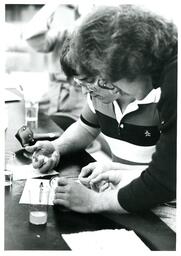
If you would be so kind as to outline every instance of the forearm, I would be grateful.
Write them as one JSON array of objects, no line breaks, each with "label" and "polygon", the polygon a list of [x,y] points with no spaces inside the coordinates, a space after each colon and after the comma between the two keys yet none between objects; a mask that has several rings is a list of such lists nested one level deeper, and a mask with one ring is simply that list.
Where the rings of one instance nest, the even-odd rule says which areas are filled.
[{"label": "forearm", "polygon": [[38,52],[47,53],[51,52],[56,42],[59,32],[60,31],[52,29],[48,31],[43,32],[45,33],[38,34],[30,38],[26,39],[26,41],[30,47],[31,47]]},{"label": "forearm", "polygon": [[47,22],[50,17],[60,4],[60,1],[55,1],[48,4],[47,4],[39,10],[32,19],[27,25],[23,34],[23,38],[26,40],[27,40],[38,35],[45,33],[48,29]]},{"label": "forearm", "polygon": [[[157,145],[157,150],[153,157],[152,161],[149,166],[146,170],[142,172],[141,176],[134,180],[126,186],[120,189],[118,195],[119,203],[125,207],[128,210],[132,212],[139,212],[147,210],[152,208],[158,205],[175,199],[176,195],[176,167],[175,165],[176,161],[175,156],[176,158],[175,142],[170,140],[168,134],[164,135],[161,135],[160,141]],[[143,194],[145,196],[139,196]]]},{"label": "forearm", "polygon": [[92,204],[93,204],[92,211],[95,212],[107,212],[124,213],[128,213],[119,203],[117,197],[118,190],[111,190],[100,193],[96,193],[95,191],[95,196],[94,200]]},{"label": "forearm", "polygon": [[78,121],[73,124],[65,131],[61,137],[56,140],[52,142],[57,151],[62,155],[77,151],[83,149],[84,149],[97,137],[98,133],[97,134],[96,130],[94,134],[89,133],[85,128],[80,125]]}]

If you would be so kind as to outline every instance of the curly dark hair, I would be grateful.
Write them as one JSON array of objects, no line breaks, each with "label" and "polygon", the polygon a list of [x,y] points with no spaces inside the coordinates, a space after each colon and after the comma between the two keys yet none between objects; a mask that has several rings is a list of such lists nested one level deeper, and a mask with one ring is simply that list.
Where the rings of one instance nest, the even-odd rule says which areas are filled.
[{"label": "curly dark hair", "polygon": [[85,17],[79,27],[75,30],[70,43],[71,53],[70,59],[72,64],[75,66],[78,71],[86,76],[96,77],[98,75],[112,82],[125,78],[129,80],[133,80],[140,75],[151,75],[153,80],[157,80],[164,66],[169,59],[177,53],[177,29],[173,23],[165,20],[161,17],[150,12],[151,11],[146,11],[134,5],[122,5],[120,6],[100,6],[96,8],[89,14]]}]

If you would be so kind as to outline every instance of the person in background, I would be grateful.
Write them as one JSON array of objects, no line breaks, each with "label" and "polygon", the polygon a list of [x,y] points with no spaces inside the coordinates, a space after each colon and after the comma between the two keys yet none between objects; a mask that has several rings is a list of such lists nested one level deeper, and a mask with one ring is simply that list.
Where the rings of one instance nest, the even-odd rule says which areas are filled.
[{"label": "person in background", "polygon": [[24,30],[23,35],[24,40],[36,51],[42,53],[47,53],[48,62],[49,80],[49,89],[47,93],[43,96],[39,104],[42,111],[45,109],[51,117],[59,126],[65,130],[67,127],[78,119],[81,111],[85,103],[85,97],[82,93],[81,89],[73,87],[68,77],[62,72],[59,61],[62,49],[62,46],[67,37],[69,37],[70,32],[69,31],[74,25],[75,20],[80,17],[78,10],[76,6],[68,5],[61,5],[59,0],[54,2],[45,4],[40,10],[32,19],[27,25]]},{"label": "person in background", "polygon": [[[60,178],[56,190],[54,204],[60,204],[79,212],[95,212],[108,211],[122,213],[138,213],[150,210],[156,210],[159,206],[159,214],[168,217],[172,208],[175,209],[176,188],[176,137],[177,103],[177,34],[175,26],[161,17],[132,5],[123,5],[119,6],[100,6],[88,14],[75,29],[72,35],[66,59],[67,63],[75,69],[74,75],[76,83],[89,91],[87,108],[83,112],[80,119],[75,123],[58,139],[52,142],[42,142],[26,148],[29,152],[34,152],[34,167],[43,172],[55,167],[59,161],[61,155],[84,148],[101,130],[112,144],[113,153],[116,157],[115,161],[107,165],[97,165],[84,167],[79,176],[80,182],[70,182],[64,178]],[[142,129],[144,119],[153,116],[155,112],[148,111],[144,118],[140,112],[144,112],[146,103],[150,102],[150,95],[153,89],[157,90],[159,85],[161,89],[161,96],[159,100],[155,101],[159,117],[159,125],[160,135],[156,144],[156,150],[152,155],[148,164],[137,177],[129,179],[130,172],[122,170],[121,151],[125,157],[129,155],[134,163],[136,156],[132,146],[127,144],[134,144],[139,153],[144,153],[146,147]],[[103,181],[112,185],[106,189],[102,189],[103,192],[99,193],[83,185],[86,180],[86,175],[96,173],[88,182],[93,187]],[[150,137],[150,132],[148,128],[149,121],[146,125],[145,137]],[[172,224],[175,225],[175,210],[172,219]],[[130,110],[130,104],[135,108],[131,114]],[[121,140],[121,146],[117,148],[119,140]],[[165,211],[164,206],[172,206]],[[139,105],[138,112],[135,105]],[[126,103],[122,100],[126,97]],[[145,149],[141,150],[142,145]]]}]

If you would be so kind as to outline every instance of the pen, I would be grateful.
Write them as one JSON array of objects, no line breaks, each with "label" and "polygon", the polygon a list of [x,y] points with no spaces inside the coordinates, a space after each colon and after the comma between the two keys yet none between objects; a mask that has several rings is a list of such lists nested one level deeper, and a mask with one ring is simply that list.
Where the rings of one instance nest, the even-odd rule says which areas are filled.
[{"label": "pen", "polygon": [[42,200],[42,196],[43,186],[43,182],[41,182],[40,185],[39,198],[39,199],[40,204]]}]

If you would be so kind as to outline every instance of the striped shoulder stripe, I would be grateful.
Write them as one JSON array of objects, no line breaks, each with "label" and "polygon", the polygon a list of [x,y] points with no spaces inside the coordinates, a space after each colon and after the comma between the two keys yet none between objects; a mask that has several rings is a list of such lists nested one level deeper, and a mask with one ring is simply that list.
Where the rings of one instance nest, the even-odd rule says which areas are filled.
[{"label": "striped shoulder stripe", "polygon": [[93,124],[88,121],[81,115],[80,118],[83,123],[91,127],[96,128],[100,128],[100,126]]},{"label": "striped shoulder stripe", "polygon": [[[151,160],[152,159],[152,155],[155,151],[155,146],[144,146],[136,145],[132,143],[122,140],[117,140],[119,139],[109,137],[103,134],[105,139],[109,145],[112,153],[113,160],[123,162],[121,163],[131,162],[135,164],[148,164]],[[124,158],[124,162],[123,160]]]},{"label": "striped shoulder stripe", "polygon": [[146,126],[134,124],[123,122],[119,125],[116,119],[112,118],[101,113],[97,111],[97,115],[98,115],[102,133],[108,137],[116,139],[120,141],[125,141],[131,143],[135,145],[144,146],[151,146],[155,145],[159,138],[160,134],[160,132],[157,126],[152,126],[148,125]]}]

